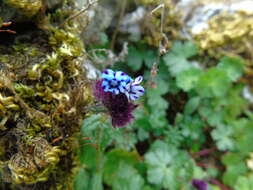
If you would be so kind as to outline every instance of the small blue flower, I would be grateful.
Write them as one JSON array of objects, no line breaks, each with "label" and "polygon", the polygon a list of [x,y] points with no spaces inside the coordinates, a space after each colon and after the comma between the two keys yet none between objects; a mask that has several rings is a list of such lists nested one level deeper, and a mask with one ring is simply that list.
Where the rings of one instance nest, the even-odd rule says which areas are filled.
[{"label": "small blue flower", "polygon": [[102,88],[104,91],[105,92],[111,92],[114,94],[124,93],[126,92],[126,88],[127,84],[129,84],[132,80],[132,78],[128,76],[128,75],[121,71],[114,72],[114,71],[110,69],[106,69],[102,74],[103,81],[102,84]]},{"label": "small blue flower", "polygon": [[126,89],[125,95],[127,96],[128,100],[133,100],[133,101],[138,99],[139,97],[143,95],[145,91],[143,87],[139,84],[142,82],[143,78],[144,77],[140,76],[138,77],[133,81],[131,81],[131,82],[127,84]]},{"label": "small blue flower", "polygon": [[94,95],[98,101],[102,102],[107,109],[111,117],[112,125],[116,127],[121,127],[125,126],[129,123],[134,119],[133,111],[137,108],[138,105],[134,104],[132,101],[137,99],[144,94],[144,88],[140,84],[143,79],[141,76],[138,77],[134,80],[128,75],[121,71],[114,71],[110,69],[106,69],[102,74],[102,79],[96,81],[94,85]]}]

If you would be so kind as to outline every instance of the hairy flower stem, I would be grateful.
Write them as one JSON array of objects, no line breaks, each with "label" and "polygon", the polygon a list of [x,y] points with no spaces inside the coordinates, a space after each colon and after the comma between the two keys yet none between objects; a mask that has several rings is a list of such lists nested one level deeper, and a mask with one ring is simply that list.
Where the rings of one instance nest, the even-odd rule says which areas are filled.
[{"label": "hairy flower stem", "polygon": [[103,164],[102,159],[103,154],[102,156],[103,151],[101,147],[101,141],[103,134],[103,128],[97,128],[96,135],[97,153],[96,151],[96,172],[98,172],[98,173],[102,171],[102,166],[103,168],[102,162]]}]

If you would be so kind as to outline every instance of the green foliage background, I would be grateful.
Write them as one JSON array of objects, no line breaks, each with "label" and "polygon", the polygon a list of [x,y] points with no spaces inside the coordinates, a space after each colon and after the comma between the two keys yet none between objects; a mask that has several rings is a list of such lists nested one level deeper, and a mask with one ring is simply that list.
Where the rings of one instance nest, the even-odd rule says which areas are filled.
[{"label": "green foliage background", "polygon": [[[29,189],[120,190],[194,190],[192,179],[199,179],[208,183],[208,190],[253,190],[253,120],[252,103],[245,98],[245,89],[253,90],[251,45],[252,35],[252,14],[239,11],[233,11],[227,15],[218,10],[208,22],[211,27],[201,35],[191,35],[193,41],[186,40],[184,25],[189,15],[184,19],[180,11],[174,6],[181,1],[169,0],[160,1],[148,0],[124,0],[120,1],[112,0],[91,1],[81,0],[0,0],[0,112],[0,177],[0,189]],[[123,128],[113,128],[108,114],[103,107],[96,106],[91,90],[92,82],[90,75],[96,75],[97,71],[95,67],[101,71],[106,68],[123,71],[134,77],[142,75],[144,79],[145,95],[138,101],[139,107],[134,111],[135,119],[130,125]],[[121,51],[125,47],[123,42],[128,42],[128,53]],[[194,5],[192,15],[197,14],[198,7]]]},{"label": "green foliage background", "polygon": [[[121,190],[158,190],[162,189],[175,190],[189,190],[194,189],[191,184],[191,179],[202,179],[209,183],[209,190],[218,190],[221,186],[210,182],[216,181],[235,190],[253,190],[253,172],[246,164],[253,149],[251,144],[253,137],[253,129],[252,125],[253,117],[252,113],[249,109],[249,103],[242,96],[242,91],[245,86],[240,80],[244,71],[244,61],[238,57],[224,57],[211,66],[200,62],[198,48],[192,42],[175,41],[170,52],[159,58],[156,50],[140,42],[130,45],[128,57],[126,62],[115,64],[114,70],[124,70],[132,76],[143,74],[145,80],[144,84],[146,88],[145,96],[139,101],[140,105],[135,114],[136,120],[129,126],[119,129],[113,129],[108,118],[105,114],[96,114],[84,120],[81,132],[83,137],[92,138],[80,147],[79,157],[82,167],[75,181],[75,190],[100,190],[104,189]],[[158,67],[158,73],[152,80],[156,87],[148,85],[150,81],[150,70],[155,61]],[[94,143],[96,147],[89,144]]]}]

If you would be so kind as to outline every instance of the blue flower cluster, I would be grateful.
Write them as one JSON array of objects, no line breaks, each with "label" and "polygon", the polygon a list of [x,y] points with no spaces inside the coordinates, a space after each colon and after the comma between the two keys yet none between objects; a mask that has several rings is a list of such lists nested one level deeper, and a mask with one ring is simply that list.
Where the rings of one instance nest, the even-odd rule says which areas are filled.
[{"label": "blue flower cluster", "polygon": [[136,100],[141,96],[144,94],[144,88],[139,84],[142,82],[143,78],[140,76],[133,80],[132,78],[123,72],[122,71],[118,71],[114,72],[114,71],[110,69],[106,69],[102,74],[102,78],[103,80],[102,85],[102,89],[106,92],[110,92],[117,95],[121,93],[125,94],[127,96],[128,100]]}]

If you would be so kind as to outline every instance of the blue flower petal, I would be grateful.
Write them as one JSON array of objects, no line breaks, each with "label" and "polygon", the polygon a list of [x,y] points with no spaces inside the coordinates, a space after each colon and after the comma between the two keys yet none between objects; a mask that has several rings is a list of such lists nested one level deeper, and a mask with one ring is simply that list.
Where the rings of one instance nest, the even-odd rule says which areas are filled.
[{"label": "blue flower petal", "polygon": [[139,84],[141,83],[143,78],[141,76],[137,77],[137,78],[126,85],[126,90],[125,95],[127,96],[128,100],[132,100],[133,101],[138,99],[143,95],[145,91],[143,87]]},{"label": "blue flower petal", "polygon": [[110,80],[114,78],[115,71],[114,73],[114,71],[110,69],[106,69],[102,74],[102,78],[105,79],[106,79]]},{"label": "blue flower petal", "polygon": [[132,86],[131,91],[131,92],[137,94],[135,95],[142,96],[143,95],[145,91],[143,87],[140,85],[134,85],[136,86]]},{"label": "blue flower petal", "polygon": [[119,90],[116,88],[114,88],[113,91],[114,94],[118,95],[119,94]]},{"label": "blue flower petal", "polygon": [[125,91],[124,93],[126,96],[129,101],[130,99],[130,93],[129,95],[128,91]]},{"label": "blue flower petal", "polygon": [[137,95],[131,94],[129,95],[129,99],[134,101],[138,99],[139,97]]},{"label": "blue flower petal", "polygon": [[112,92],[113,94],[114,88],[108,88],[108,92]]},{"label": "blue flower petal", "polygon": [[138,77],[134,79],[133,85],[138,85],[142,82],[143,78],[142,76],[138,76]]},{"label": "blue flower petal", "polygon": [[[102,88],[103,88],[105,92],[111,92],[114,94],[125,93],[126,96],[131,100],[135,100],[139,98],[139,96],[143,95],[144,91],[144,88],[139,85],[142,80],[142,77],[140,76],[138,77],[134,80],[129,76],[123,72],[122,71],[118,71],[114,72],[114,71],[110,69],[106,69],[102,74],[103,81],[102,84]],[[135,86],[134,88],[132,87]]]},{"label": "blue flower petal", "polygon": [[121,81],[120,84],[122,87],[126,87],[127,85],[127,83],[125,81]]},{"label": "blue flower petal", "polygon": [[118,85],[120,86],[118,87],[121,93],[123,93],[127,90],[125,89],[123,84],[120,84],[122,85]]},{"label": "blue flower petal", "polygon": [[108,91],[109,87],[109,83],[107,81],[103,80],[102,85],[103,90],[106,92]]},{"label": "blue flower petal", "polygon": [[116,71],[118,72],[115,72],[115,78],[120,81],[125,79],[125,76],[127,76],[124,72],[120,71]]},{"label": "blue flower petal", "polygon": [[107,80],[103,80],[102,83],[102,87],[105,86],[109,85],[108,81]]},{"label": "blue flower petal", "polygon": [[127,84],[133,81],[134,80],[130,77],[128,77],[125,81]]}]

